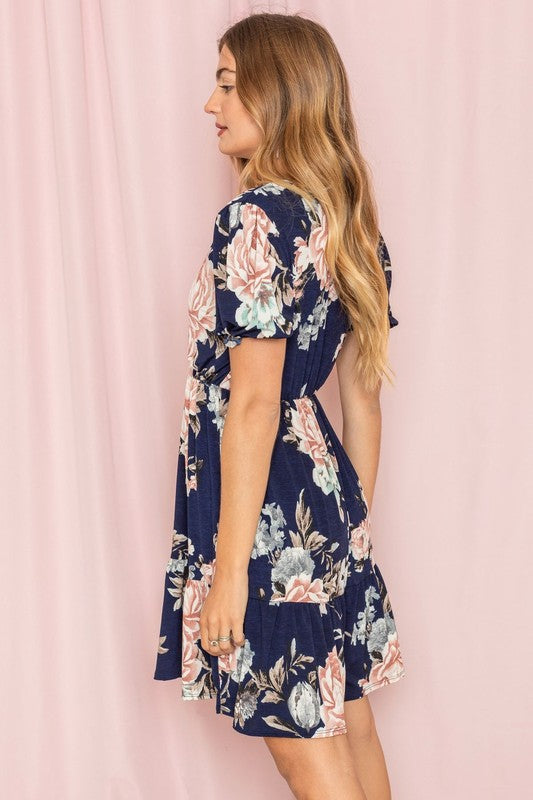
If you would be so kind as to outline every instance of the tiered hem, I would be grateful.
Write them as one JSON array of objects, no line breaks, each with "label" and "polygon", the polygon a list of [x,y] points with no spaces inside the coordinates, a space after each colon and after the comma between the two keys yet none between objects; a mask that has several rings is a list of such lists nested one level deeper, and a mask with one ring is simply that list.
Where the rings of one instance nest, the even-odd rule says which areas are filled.
[{"label": "tiered hem", "polygon": [[[216,699],[216,713],[231,717],[234,730],[247,735],[316,738],[347,733],[343,705],[347,700],[358,699],[383,686],[394,683],[405,675],[390,601],[379,567],[374,563],[360,575],[352,573],[348,578],[344,592],[325,603],[307,602],[269,602],[269,598],[250,595],[244,622],[245,644],[226,656],[213,656],[201,647],[199,636],[190,635],[196,624],[187,613],[183,627],[183,607],[176,611],[182,657],[171,657],[172,663],[164,670],[165,655],[160,657],[154,678],[164,680],[182,677],[181,695],[183,700]],[[198,587],[190,587],[191,593],[198,596]],[[189,581],[185,585],[185,609],[187,592]]]}]

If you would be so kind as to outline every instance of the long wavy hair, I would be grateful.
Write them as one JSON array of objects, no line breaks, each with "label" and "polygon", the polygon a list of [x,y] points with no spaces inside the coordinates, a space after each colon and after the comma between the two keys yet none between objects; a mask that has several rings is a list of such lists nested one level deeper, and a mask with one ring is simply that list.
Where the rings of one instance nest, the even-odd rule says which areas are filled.
[{"label": "long wavy hair", "polygon": [[370,392],[380,384],[384,374],[392,385],[391,375],[395,374],[388,364],[387,355],[389,330],[387,285],[379,254],[380,233],[377,207],[370,178],[370,169],[361,153],[351,106],[349,82],[338,50],[327,30],[318,23],[299,14],[253,13],[231,25],[217,41],[219,54],[225,44],[236,60],[236,90],[243,105],[262,131],[262,142],[251,158],[230,157],[239,178],[239,192],[272,181],[299,193],[313,208],[313,199],[318,200],[325,214],[328,232],[325,256],[341,304],[351,323],[359,347],[353,375]]}]

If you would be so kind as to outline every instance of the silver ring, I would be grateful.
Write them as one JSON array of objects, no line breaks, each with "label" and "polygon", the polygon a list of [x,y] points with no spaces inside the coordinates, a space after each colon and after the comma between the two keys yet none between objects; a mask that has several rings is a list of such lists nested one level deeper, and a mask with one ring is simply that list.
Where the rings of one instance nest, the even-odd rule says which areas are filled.
[{"label": "silver ring", "polygon": [[218,644],[218,640],[211,640],[210,643],[213,646],[217,646]]},{"label": "silver ring", "polygon": [[232,638],[231,635],[227,635],[229,636],[223,636],[219,637],[218,641],[228,641]]}]

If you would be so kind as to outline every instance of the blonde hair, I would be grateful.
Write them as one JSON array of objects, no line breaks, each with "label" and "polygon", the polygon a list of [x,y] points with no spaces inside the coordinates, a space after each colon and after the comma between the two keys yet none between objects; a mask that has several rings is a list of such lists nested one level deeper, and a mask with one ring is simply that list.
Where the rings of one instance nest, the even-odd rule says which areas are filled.
[{"label": "blonde hair", "polygon": [[239,192],[272,181],[299,193],[313,208],[313,198],[319,201],[327,220],[328,239],[325,256],[340,301],[351,323],[359,351],[354,374],[369,391],[377,387],[383,375],[393,384],[387,358],[389,329],[387,284],[380,258],[378,213],[367,163],[361,154],[351,106],[348,78],[337,48],[326,29],[314,21],[295,14],[253,13],[231,25],[217,42],[219,53],[225,44],[236,60],[236,90],[242,103],[264,134],[261,143],[251,159],[232,156],[231,161],[239,176]]}]

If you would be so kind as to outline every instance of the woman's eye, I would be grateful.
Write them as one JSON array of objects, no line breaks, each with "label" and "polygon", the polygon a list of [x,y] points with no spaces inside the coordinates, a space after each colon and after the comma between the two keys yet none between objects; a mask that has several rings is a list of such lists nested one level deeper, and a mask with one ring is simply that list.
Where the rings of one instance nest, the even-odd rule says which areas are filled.
[{"label": "woman's eye", "polygon": [[226,89],[227,90],[229,90],[233,88],[233,86],[229,85],[221,85],[220,88],[222,88],[227,93]]}]

